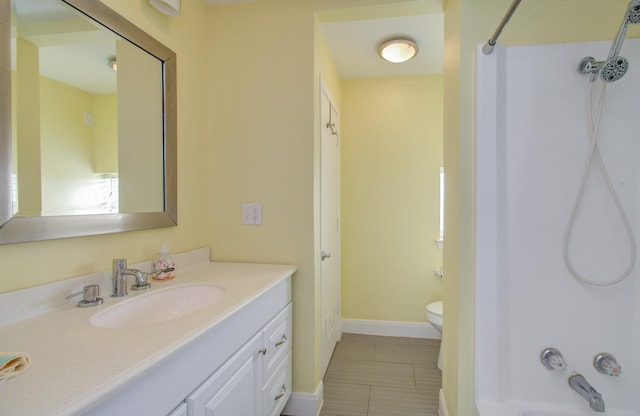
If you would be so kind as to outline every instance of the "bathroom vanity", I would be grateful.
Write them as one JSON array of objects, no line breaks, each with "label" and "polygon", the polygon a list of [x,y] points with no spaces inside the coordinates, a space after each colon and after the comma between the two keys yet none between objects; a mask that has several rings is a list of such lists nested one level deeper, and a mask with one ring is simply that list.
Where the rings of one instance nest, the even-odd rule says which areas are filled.
[{"label": "bathroom vanity", "polygon": [[[178,270],[176,278],[168,282],[153,282],[150,291],[131,292],[125,300],[108,297],[111,287],[101,287],[105,304],[90,308],[77,308],[73,304],[41,315],[2,326],[0,332],[3,350],[27,353],[31,358],[31,367],[26,373],[7,381],[0,388],[0,414],[13,415],[145,415],[202,416],[206,414],[279,415],[291,394],[291,278],[296,268],[292,266],[206,262]],[[102,328],[91,323],[92,317],[124,302],[134,302],[157,291],[170,291],[173,286],[214,285],[224,290],[224,295],[213,304],[186,315],[151,323],[144,314],[120,326]]]}]

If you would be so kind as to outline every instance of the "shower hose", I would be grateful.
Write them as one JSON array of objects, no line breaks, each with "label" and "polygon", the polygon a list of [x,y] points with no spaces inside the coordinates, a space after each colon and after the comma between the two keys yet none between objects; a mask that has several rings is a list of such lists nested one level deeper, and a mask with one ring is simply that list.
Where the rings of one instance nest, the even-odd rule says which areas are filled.
[{"label": "shower hose", "polygon": [[[593,81],[591,87],[588,102],[588,121],[590,136],[590,151],[583,172],[579,187],[564,235],[563,248],[563,255],[566,266],[575,279],[585,284],[595,286],[610,286],[621,282],[629,276],[636,262],[636,246],[634,234],[622,204],[613,186],[606,168],[603,162],[597,145],[600,125],[606,94],[607,84],[600,81]],[[590,169],[595,158],[605,183],[615,205],[626,232],[630,249],[629,260],[626,269],[617,277],[602,281],[594,281],[579,273],[574,267],[569,254],[569,240],[573,229],[577,211],[583,194]],[[602,84],[594,117],[593,109],[593,96],[596,84]]]}]

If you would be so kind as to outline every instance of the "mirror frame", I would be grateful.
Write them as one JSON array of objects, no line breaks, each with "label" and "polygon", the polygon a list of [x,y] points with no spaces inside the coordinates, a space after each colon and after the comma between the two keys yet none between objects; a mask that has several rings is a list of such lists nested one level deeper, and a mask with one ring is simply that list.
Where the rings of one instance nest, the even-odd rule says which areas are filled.
[{"label": "mirror frame", "polygon": [[30,217],[13,217],[11,195],[12,151],[11,128],[11,44],[10,0],[0,0],[0,213],[0,244],[8,244],[113,233],[173,226],[177,225],[177,74],[176,54],[168,48],[101,2],[94,0],[60,0],[64,3],[77,10],[119,36],[133,43],[162,62],[163,81],[164,179],[164,211],[160,212]]}]

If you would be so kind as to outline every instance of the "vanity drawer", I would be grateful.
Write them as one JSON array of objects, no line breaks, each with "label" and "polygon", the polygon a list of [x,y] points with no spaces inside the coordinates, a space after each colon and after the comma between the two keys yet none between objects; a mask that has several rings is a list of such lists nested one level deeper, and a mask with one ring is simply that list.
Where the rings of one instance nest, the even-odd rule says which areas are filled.
[{"label": "vanity drawer", "polygon": [[278,416],[291,396],[292,386],[292,370],[291,366],[292,360],[290,350],[285,355],[279,366],[276,368],[274,373],[263,388],[263,415],[274,416]]},{"label": "vanity drawer", "polygon": [[264,346],[266,350],[263,363],[264,379],[267,380],[274,372],[279,365],[285,358],[287,354],[291,349],[292,333],[291,323],[292,307],[290,303],[280,312],[264,327],[263,332]]}]

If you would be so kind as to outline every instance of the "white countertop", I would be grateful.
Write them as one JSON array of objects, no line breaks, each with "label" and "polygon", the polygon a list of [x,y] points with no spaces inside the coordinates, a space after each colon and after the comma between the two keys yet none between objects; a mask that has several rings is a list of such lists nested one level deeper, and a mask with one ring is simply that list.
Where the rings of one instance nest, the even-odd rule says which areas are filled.
[{"label": "white countertop", "polygon": [[72,304],[55,311],[0,327],[0,352],[25,352],[31,359],[31,369],[0,386],[0,415],[14,416],[45,415],[69,415],[80,413],[115,390],[137,378],[166,358],[224,320],[263,293],[295,272],[295,266],[233,263],[204,263],[177,271],[174,280],[161,282],[152,281],[151,290],[138,292],[130,291],[128,298],[140,296],[158,289],[181,284],[202,282],[213,283],[226,289],[226,295],[219,303],[183,317],[149,325],[115,329],[94,327],[88,322],[92,315],[124,300],[109,297],[110,288],[101,288],[104,305],[79,309]]}]

